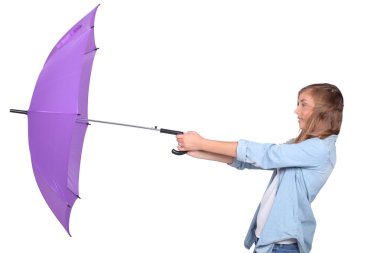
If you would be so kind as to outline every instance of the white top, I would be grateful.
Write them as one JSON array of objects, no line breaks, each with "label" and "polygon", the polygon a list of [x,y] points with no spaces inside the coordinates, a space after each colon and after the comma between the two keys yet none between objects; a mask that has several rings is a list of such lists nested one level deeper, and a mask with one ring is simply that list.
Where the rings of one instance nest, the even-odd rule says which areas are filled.
[{"label": "white top", "polygon": [[277,169],[276,174],[273,180],[265,192],[262,198],[259,211],[257,217],[257,227],[255,233],[258,238],[260,237],[263,228],[265,224],[273,204],[276,194],[278,187],[280,171],[281,170]]},{"label": "white top", "polygon": [[[275,199],[279,183],[279,179],[282,172],[280,169],[276,169],[276,174],[273,180],[265,192],[262,198],[259,211],[257,217],[257,226],[255,231],[256,237],[260,237],[263,228],[266,222],[270,212]],[[283,244],[290,244],[298,242],[294,239],[288,239],[290,240],[286,240],[278,242],[276,243]]]}]

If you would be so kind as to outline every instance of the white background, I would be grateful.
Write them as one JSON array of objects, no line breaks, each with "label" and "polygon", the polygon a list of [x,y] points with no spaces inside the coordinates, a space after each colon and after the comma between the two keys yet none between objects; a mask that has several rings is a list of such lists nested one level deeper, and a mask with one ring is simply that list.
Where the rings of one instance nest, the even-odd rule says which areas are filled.
[{"label": "white background", "polygon": [[[298,127],[294,112],[298,90],[309,83],[330,82],[339,86],[345,98],[344,119],[341,134],[337,142],[338,160],[335,170],[313,204],[317,225],[312,252],[371,252],[378,239],[379,216],[378,197],[379,118],[377,90],[379,85],[380,41],[378,34],[380,21],[379,8],[375,1],[217,1],[206,0],[178,1],[102,1],[95,22],[96,43],[100,48],[95,58],[91,82],[89,108],[90,118],[187,131],[196,130],[208,138],[231,141],[243,138],[263,142],[282,142],[297,135]],[[0,10],[1,37],[0,42],[0,117],[1,121],[0,142],[0,252],[145,252],[249,252],[243,246],[243,240],[255,210],[270,177],[270,172],[254,171],[239,171],[222,164],[192,159],[188,156],[176,157],[169,152],[176,144],[175,137],[152,131],[94,124],[88,128],[83,151],[80,180],[80,199],[74,206],[70,222],[72,237],[67,235],[42,198],[32,173],[27,138],[27,117],[9,113],[10,108],[27,110],[37,77],[51,49],[66,31],[100,2],[94,1],[15,0],[3,3]]]}]

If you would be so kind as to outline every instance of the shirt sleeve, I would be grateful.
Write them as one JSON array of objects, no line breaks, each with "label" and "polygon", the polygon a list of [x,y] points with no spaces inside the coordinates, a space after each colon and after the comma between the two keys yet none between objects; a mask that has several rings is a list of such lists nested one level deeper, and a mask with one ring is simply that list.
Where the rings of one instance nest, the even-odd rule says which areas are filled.
[{"label": "shirt sleeve", "polygon": [[245,140],[239,140],[237,148],[237,156],[234,162],[230,165],[239,169],[247,168],[250,169],[255,169],[259,168],[264,169],[271,169],[282,168],[297,167],[312,168],[319,165],[327,159],[329,153],[327,148],[319,138],[311,138],[300,143],[292,144],[288,143],[282,144],[259,143]]},{"label": "shirt sleeve", "polygon": [[235,168],[240,170],[247,169],[261,169],[263,168],[257,167],[253,164],[251,163],[247,163],[239,161],[235,158],[233,162],[229,164],[227,164]]}]

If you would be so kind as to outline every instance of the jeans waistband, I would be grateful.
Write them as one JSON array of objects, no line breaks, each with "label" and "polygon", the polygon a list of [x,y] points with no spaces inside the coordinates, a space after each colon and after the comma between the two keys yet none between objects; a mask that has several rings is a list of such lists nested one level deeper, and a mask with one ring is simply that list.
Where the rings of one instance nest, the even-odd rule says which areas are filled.
[{"label": "jeans waistband", "polygon": [[276,244],[275,243],[274,248],[279,248],[283,249],[294,250],[298,249],[298,244],[296,243],[292,243],[294,244]]}]

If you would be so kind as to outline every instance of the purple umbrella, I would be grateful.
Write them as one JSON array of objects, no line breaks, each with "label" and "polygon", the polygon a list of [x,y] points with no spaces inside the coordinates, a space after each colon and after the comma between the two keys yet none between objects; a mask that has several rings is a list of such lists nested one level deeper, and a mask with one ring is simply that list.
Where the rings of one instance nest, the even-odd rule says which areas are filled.
[{"label": "purple umbrella", "polygon": [[[89,121],[153,130],[169,134],[179,134],[183,132],[166,129],[160,129],[156,127],[146,127],[88,119],[88,94],[92,65],[97,48],[94,39],[94,21],[98,5],[67,32],[59,41],[50,53],[38,78],[28,111],[13,109],[9,110],[14,113],[28,114],[28,134],[32,165],[36,181],[43,196],[48,205],[69,235],[69,220],[72,208],[79,195],[78,187],[80,163],[84,139]],[[172,149],[173,154],[180,155],[186,153]]]},{"label": "purple umbrella", "polygon": [[69,234],[69,220],[72,207],[79,196],[78,189],[79,169],[83,143],[87,124],[76,122],[78,117],[87,118],[88,91],[92,65],[96,50],[94,35],[94,20],[98,6],[88,14],[70,29],[59,41],[50,53],[38,78],[28,112],[28,129],[29,145],[33,169],[36,181],[43,196],[50,208]]}]

